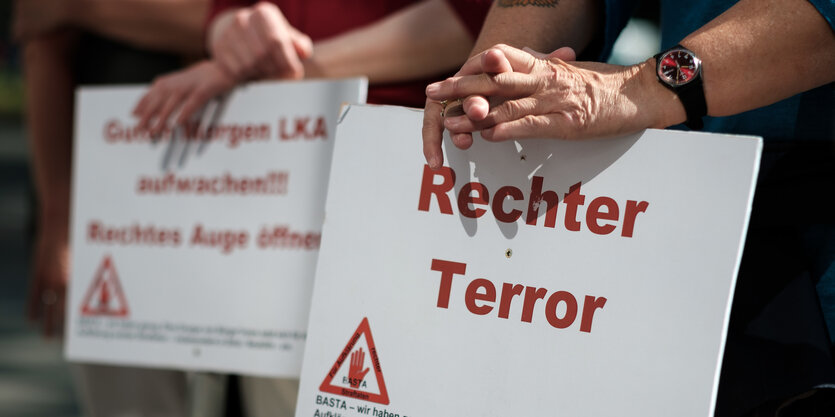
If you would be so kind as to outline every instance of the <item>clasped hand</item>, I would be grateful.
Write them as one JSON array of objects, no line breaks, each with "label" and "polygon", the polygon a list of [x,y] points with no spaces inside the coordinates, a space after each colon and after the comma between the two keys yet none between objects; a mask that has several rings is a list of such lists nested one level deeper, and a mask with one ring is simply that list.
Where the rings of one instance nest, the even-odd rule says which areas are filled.
[{"label": "clasped hand", "polygon": [[276,5],[262,1],[254,6],[228,12],[218,17],[212,25],[210,40],[212,59],[199,62],[183,70],[158,77],[135,107],[133,114],[139,119],[138,128],[156,136],[169,128],[169,120],[174,119],[173,125],[184,125],[213,98],[231,91],[237,84],[254,79],[298,79],[304,76],[303,61],[311,56],[313,50],[311,39],[290,25]]},{"label": "clasped hand", "polygon": [[[490,141],[531,138],[580,139],[609,136],[634,132],[657,124],[652,103],[642,87],[648,62],[628,67],[592,62],[576,62],[574,51],[569,48],[561,48],[548,55],[529,50],[522,50],[505,45],[498,45],[469,59],[455,76],[443,81],[429,85],[426,90],[427,98],[423,132],[424,154],[429,165],[436,169],[444,163],[441,148],[443,128],[449,130],[453,143],[463,150],[472,144],[472,132],[480,132],[483,139]],[[443,118],[441,101],[463,98],[463,115]]]}]

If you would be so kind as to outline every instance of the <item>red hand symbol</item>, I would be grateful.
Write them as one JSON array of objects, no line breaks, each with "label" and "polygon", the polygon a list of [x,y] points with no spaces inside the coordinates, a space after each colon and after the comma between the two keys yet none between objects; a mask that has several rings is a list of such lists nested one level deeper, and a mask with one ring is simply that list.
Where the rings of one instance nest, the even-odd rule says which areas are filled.
[{"label": "red hand symbol", "polygon": [[361,348],[352,353],[348,376],[351,388],[358,388],[362,382],[365,376],[369,372],[369,368],[363,369],[364,364],[365,354]]}]

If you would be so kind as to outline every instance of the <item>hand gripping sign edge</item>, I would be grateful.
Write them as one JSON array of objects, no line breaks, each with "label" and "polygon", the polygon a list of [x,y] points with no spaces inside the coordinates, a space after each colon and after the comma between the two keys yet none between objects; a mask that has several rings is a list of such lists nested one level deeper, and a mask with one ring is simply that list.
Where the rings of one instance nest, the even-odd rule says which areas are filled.
[{"label": "hand gripping sign edge", "polygon": [[[102,316],[125,317],[128,315],[128,306],[113,262],[110,255],[105,255],[85,296],[82,303],[82,315],[89,316]],[[112,288],[120,307],[114,309],[110,307],[107,288],[108,282]],[[93,307],[93,296],[98,292],[100,295],[99,306]],[[110,279],[105,280],[105,274],[109,272]]]},{"label": "hand gripping sign edge", "polygon": [[[322,382],[319,388],[321,392],[345,396],[358,399],[374,402],[381,404],[388,405],[390,401],[388,395],[379,360],[367,317],[364,317],[362,321],[353,334]],[[368,392],[353,388],[347,388],[333,385],[332,382],[337,373],[344,362],[349,356],[349,354],[362,335],[366,335],[365,336],[372,362],[372,366],[379,389],[379,394]]]}]

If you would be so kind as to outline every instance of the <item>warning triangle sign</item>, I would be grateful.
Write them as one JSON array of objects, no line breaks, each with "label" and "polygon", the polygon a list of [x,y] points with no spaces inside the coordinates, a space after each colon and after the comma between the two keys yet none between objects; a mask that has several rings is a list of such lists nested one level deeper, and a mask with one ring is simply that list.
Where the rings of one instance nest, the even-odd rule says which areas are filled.
[{"label": "warning triangle sign", "polygon": [[114,265],[109,255],[105,255],[103,260],[97,271],[93,281],[84,298],[82,304],[82,315],[89,316],[103,316],[126,317],[128,314],[128,306]]},{"label": "warning triangle sign", "polygon": [[[389,399],[377,352],[370,329],[368,319],[364,318],[354,333],[319,387],[321,392],[345,396],[378,403],[388,405]],[[373,371],[373,378],[369,374]]]}]

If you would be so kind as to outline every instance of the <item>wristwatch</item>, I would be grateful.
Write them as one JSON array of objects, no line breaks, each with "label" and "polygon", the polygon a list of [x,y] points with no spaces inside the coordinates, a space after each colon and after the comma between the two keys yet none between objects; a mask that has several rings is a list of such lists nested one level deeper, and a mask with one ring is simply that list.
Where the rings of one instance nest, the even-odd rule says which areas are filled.
[{"label": "wristwatch", "polygon": [[656,72],[659,82],[677,94],[685,110],[687,117],[686,126],[693,130],[701,130],[703,126],[703,118],[707,113],[707,109],[701,73],[702,62],[694,53],[679,44],[669,49],[656,55]]}]

